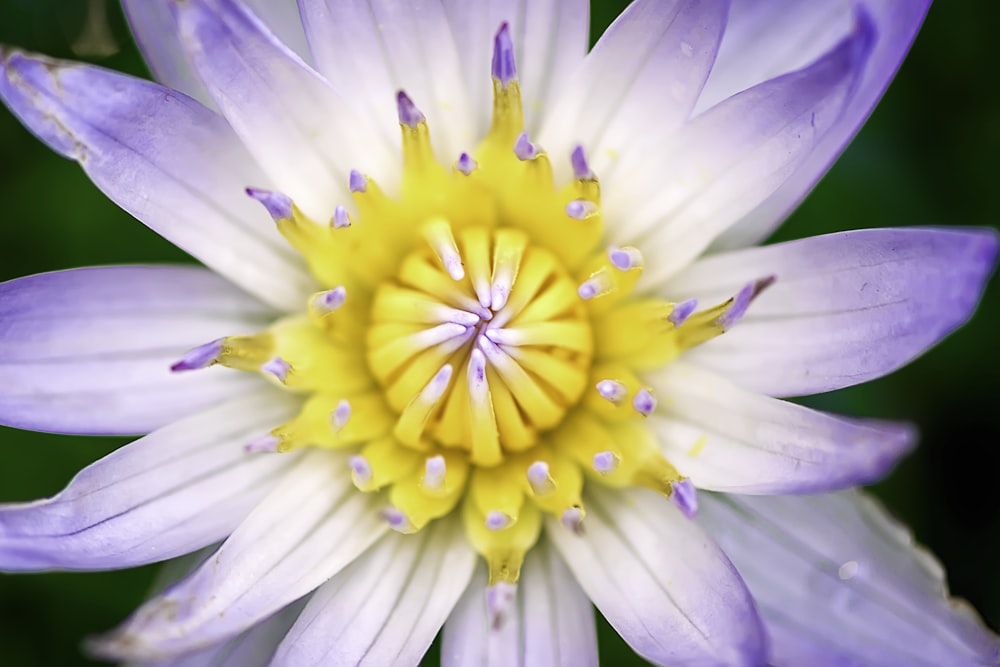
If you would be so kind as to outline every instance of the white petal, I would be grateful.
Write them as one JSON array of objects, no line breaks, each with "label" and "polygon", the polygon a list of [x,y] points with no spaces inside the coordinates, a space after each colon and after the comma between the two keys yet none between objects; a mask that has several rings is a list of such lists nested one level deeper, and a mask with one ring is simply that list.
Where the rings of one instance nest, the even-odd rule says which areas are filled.
[{"label": "white petal", "polygon": [[469,581],[477,557],[466,540],[462,522],[450,517],[434,522],[414,535],[389,534],[317,591],[278,650],[273,664],[300,667],[315,665],[400,665],[417,664],[431,643]]},{"label": "white petal", "polygon": [[662,398],[661,410],[666,416],[650,416],[650,427],[657,433],[669,461],[701,488],[743,493],[811,493],[878,481],[914,445],[915,433],[910,425],[835,416],[742,389],[716,374],[682,361],[678,361],[645,378]]},{"label": "white petal", "polygon": [[395,165],[397,159],[367,117],[355,113],[338,92],[268,32],[266,26],[234,0],[190,0],[175,6],[183,44],[220,110],[279,190],[290,196],[312,218],[324,224],[347,196],[348,175],[352,168],[378,175]]},{"label": "white petal", "polygon": [[998,236],[993,230],[919,229],[856,230],[717,255],[696,262],[663,287],[662,295],[679,300],[698,297],[700,303],[719,303],[747,283],[766,275],[776,275],[777,281],[754,301],[744,318],[729,332],[688,352],[684,358],[714,370],[746,388],[771,395],[790,396],[819,393],[872,380],[905,365],[965,322],[974,310],[996,262]]},{"label": "white petal", "polygon": [[0,284],[0,423],[43,431],[103,434],[144,434],[182,417],[261,385],[259,378],[217,367],[198,373],[172,373],[169,368],[187,349],[225,335],[251,333],[265,326],[272,312],[213,273],[197,267],[148,266],[88,268],[30,276]]},{"label": "white petal", "polygon": [[543,537],[527,554],[518,585],[516,601],[500,629],[492,627],[485,602],[487,580],[485,567],[480,565],[475,576],[446,624],[442,639],[442,666],[447,667],[504,667],[508,665],[523,667],[546,667],[558,665],[568,667],[596,666],[598,662],[597,645],[592,605],[547,539]]},{"label": "white petal", "polygon": [[763,630],[750,594],[726,556],[700,529],[667,500],[646,490],[612,491],[591,484],[584,499],[587,509],[583,535],[576,535],[551,518],[547,524],[548,534],[581,586],[600,611],[638,654],[659,664],[756,666],[762,663],[765,650]]},{"label": "white petal", "polygon": [[267,387],[172,424],[118,450],[81,471],[64,491],[48,500],[0,505],[0,567],[8,571],[118,569],[173,558],[223,539],[239,525],[294,462],[295,456],[250,456],[243,451],[243,444],[292,417],[301,402]]},{"label": "white petal", "polygon": [[145,604],[118,629],[95,646],[102,656],[143,660],[163,659],[204,648],[236,636],[311,591],[351,562],[386,531],[386,523],[378,518],[378,497],[359,493],[350,481],[344,456],[325,450],[311,449],[199,570],[163,595]]},{"label": "white petal", "polygon": [[362,105],[363,112],[377,121],[377,126],[397,143],[399,134],[395,97],[397,90],[404,90],[426,116],[436,154],[444,164],[451,164],[461,153],[475,147],[476,140],[454,40],[439,0],[415,3],[404,0],[303,0],[302,5],[308,37],[319,71],[340,91]]},{"label": "white petal", "polygon": [[863,665],[867,667],[973,667],[1000,663],[1000,639],[985,628],[972,609],[960,601],[948,600],[942,568],[929,553],[914,545],[912,535],[872,499],[854,490],[840,493],[797,497],[756,497],[703,495],[698,519],[728,553],[751,588],[771,637],[772,664],[784,667],[803,665]]}]

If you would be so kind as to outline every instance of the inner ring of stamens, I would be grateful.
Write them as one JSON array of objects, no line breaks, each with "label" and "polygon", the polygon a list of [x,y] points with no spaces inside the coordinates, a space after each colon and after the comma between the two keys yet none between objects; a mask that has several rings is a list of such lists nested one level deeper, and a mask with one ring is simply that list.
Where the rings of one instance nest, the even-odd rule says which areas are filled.
[{"label": "inner ring of stamens", "polygon": [[539,434],[558,425],[586,389],[593,345],[589,320],[575,284],[552,253],[531,243],[524,232],[511,228],[468,227],[456,230],[442,217],[427,221],[422,228],[425,244],[405,258],[396,277],[377,288],[372,307],[372,325],[367,338],[367,359],[372,372],[384,388],[388,402],[399,415],[394,434],[404,444],[422,450],[431,442],[469,450],[471,460],[481,466],[501,463],[505,453],[525,450],[537,442]]}]

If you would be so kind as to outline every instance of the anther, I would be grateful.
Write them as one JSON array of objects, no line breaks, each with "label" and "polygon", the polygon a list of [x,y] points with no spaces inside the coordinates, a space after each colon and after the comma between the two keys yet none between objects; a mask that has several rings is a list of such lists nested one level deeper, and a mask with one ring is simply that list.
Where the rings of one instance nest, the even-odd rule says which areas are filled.
[{"label": "anther", "polygon": [[589,300],[607,293],[612,289],[613,285],[605,272],[601,270],[592,275],[578,287],[577,292],[580,298],[584,300]]},{"label": "anther", "polygon": [[564,510],[561,516],[560,520],[563,525],[571,530],[578,535],[583,533],[583,522],[584,514],[582,509],[578,507],[572,507]]},{"label": "anther", "polygon": [[467,152],[462,152],[455,164],[455,168],[460,172],[467,176],[471,174],[478,166],[478,164]]},{"label": "anther", "polygon": [[495,36],[491,70],[493,79],[498,80],[505,89],[509,84],[517,79],[513,45],[510,34],[508,22],[503,22]]},{"label": "anther", "polygon": [[349,215],[345,207],[339,204],[335,209],[335,210],[331,220],[331,226],[335,229],[350,227],[352,223]]},{"label": "anther", "polygon": [[639,250],[633,247],[614,247],[608,248],[608,256],[612,266],[621,271],[626,271],[637,268],[641,268],[643,264],[643,259]]},{"label": "anther", "polygon": [[506,622],[510,608],[515,599],[517,588],[516,584],[501,581],[487,587],[485,594],[485,598],[490,627],[495,631],[500,630]]},{"label": "anther", "polygon": [[625,399],[628,390],[625,384],[615,380],[608,379],[597,382],[596,389],[600,396],[606,400],[614,404],[619,404]]},{"label": "anther", "polygon": [[565,207],[566,214],[571,218],[578,220],[584,220],[597,214],[599,207],[593,202],[582,199],[577,199],[569,202]]},{"label": "anther", "polygon": [[535,495],[540,497],[552,493],[556,488],[555,482],[551,476],[549,466],[545,461],[537,461],[528,466],[526,474],[529,485]]},{"label": "anther", "polygon": [[223,338],[219,338],[194,348],[185,353],[178,361],[171,365],[170,370],[173,372],[177,372],[201,369],[211,366],[217,362],[222,353]]},{"label": "anther", "polygon": [[399,121],[403,125],[415,129],[420,123],[425,121],[425,117],[416,106],[408,95],[404,91],[400,90],[397,94],[397,109]]},{"label": "anther", "polygon": [[725,331],[729,329],[744,316],[749,305],[761,292],[775,282],[776,277],[772,275],[748,284],[741,289],[739,293],[735,296],[733,302],[730,306],[717,320],[718,325]]},{"label": "anther", "polygon": [[440,491],[444,485],[447,469],[445,460],[443,456],[438,455],[426,459],[424,474],[421,479],[421,484],[425,489],[433,491]]},{"label": "anther", "polygon": [[268,434],[254,439],[244,445],[243,450],[248,453],[272,453],[277,451],[277,448],[280,443],[280,438],[271,434]]},{"label": "anther", "polygon": [[675,328],[680,326],[696,310],[698,303],[697,299],[690,299],[685,301],[675,304],[672,311],[668,316],[668,320],[672,323]]},{"label": "anther", "polygon": [[522,161],[527,161],[535,158],[540,154],[540,149],[530,141],[527,132],[522,132],[515,142],[513,150],[517,158]]},{"label": "anther", "polygon": [[394,507],[387,507],[381,513],[382,519],[386,521],[392,529],[402,533],[413,533],[415,528],[405,513]]},{"label": "anther", "polygon": [[633,398],[632,403],[633,408],[643,416],[649,416],[655,410],[657,403],[656,399],[647,389],[643,388],[638,391]]},{"label": "anther", "polygon": [[576,180],[594,180],[595,176],[588,164],[584,149],[581,145],[577,145],[571,153],[570,160]]},{"label": "anther", "polygon": [[615,471],[620,463],[620,459],[614,452],[608,451],[603,451],[594,454],[592,461],[592,465],[595,471],[603,475],[609,474]]},{"label": "anther", "polygon": [[263,364],[260,368],[261,372],[271,375],[282,383],[286,382],[288,373],[291,371],[291,365],[279,357],[274,357]]},{"label": "anther", "polygon": [[346,426],[351,416],[352,409],[350,402],[346,398],[339,401],[330,418],[331,424],[335,431],[340,431]]},{"label": "anther", "polygon": [[332,312],[340,308],[346,302],[346,288],[343,286],[339,286],[332,289],[315,295],[312,300],[312,304],[313,308],[321,313],[327,313]]},{"label": "anther", "polygon": [[366,192],[368,184],[368,179],[366,177],[356,170],[351,170],[349,178],[349,188],[351,193],[362,193]]},{"label": "anther", "polygon": [[687,518],[692,519],[697,513],[698,507],[698,503],[696,490],[690,479],[686,478],[685,479],[671,482],[671,488],[672,492],[670,498],[673,503],[678,507]]},{"label": "anther", "polygon": [[293,214],[293,204],[291,198],[281,193],[257,188],[248,187],[245,191],[249,196],[262,204],[275,222],[282,220],[291,218]]},{"label": "anther", "polygon": [[368,485],[373,478],[373,473],[371,465],[365,457],[361,455],[354,455],[349,458],[348,463],[351,470],[353,483],[359,487],[364,487]]},{"label": "anther", "polygon": [[498,531],[508,527],[512,521],[511,517],[505,513],[496,510],[492,510],[487,513],[485,520],[485,524],[488,529],[494,531]]}]

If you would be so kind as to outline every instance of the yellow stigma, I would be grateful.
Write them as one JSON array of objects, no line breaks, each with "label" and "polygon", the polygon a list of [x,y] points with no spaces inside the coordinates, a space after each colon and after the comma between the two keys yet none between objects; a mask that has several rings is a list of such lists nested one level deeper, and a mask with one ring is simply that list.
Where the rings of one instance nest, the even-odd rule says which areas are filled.
[{"label": "yellow stigma", "polygon": [[[459,511],[470,541],[489,564],[491,584],[515,584],[525,555],[537,539],[546,513],[577,533],[585,529],[584,485],[594,483],[617,487],[642,485],[668,496],[681,478],[644,422],[660,401],[642,381],[642,372],[669,363],[683,350],[723,333],[769,280],[758,281],[725,303],[697,312],[694,302],[674,303],[633,294],[645,260],[637,247],[604,247],[599,183],[578,146],[571,158],[575,177],[566,184],[555,183],[548,156],[523,133],[520,91],[509,62],[501,61],[504,79],[494,78],[493,124],[481,144],[446,167],[436,159],[426,121],[405,93],[398,96],[402,140],[401,183],[391,194],[366,175],[351,173],[350,200],[337,207],[329,223],[312,221],[283,195],[248,189],[273,215],[282,234],[304,257],[321,288],[302,305],[302,315],[281,320],[257,335],[223,338],[194,349],[173,370],[192,370],[217,363],[266,376],[278,386],[306,396],[300,414],[247,445],[248,452],[283,452],[309,446],[348,449],[349,475],[360,492],[383,494],[385,520],[400,533],[416,532],[432,520]],[[500,49],[508,39],[503,27],[496,40]]]}]

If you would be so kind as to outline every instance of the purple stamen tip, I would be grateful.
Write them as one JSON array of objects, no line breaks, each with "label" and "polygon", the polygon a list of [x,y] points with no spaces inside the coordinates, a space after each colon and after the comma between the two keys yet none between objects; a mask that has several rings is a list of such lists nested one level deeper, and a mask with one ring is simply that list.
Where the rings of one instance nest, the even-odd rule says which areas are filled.
[{"label": "purple stamen tip", "polygon": [[618,403],[626,397],[627,393],[627,387],[621,382],[609,379],[597,382],[596,389],[601,397],[613,403]]},{"label": "purple stamen tip", "polygon": [[467,153],[463,151],[459,157],[455,165],[457,170],[467,176],[478,167],[478,163]]},{"label": "purple stamen tip", "polygon": [[218,359],[222,352],[223,338],[219,338],[194,348],[185,353],[180,360],[171,365],[170,370],[173,372],[177,372],[201,369],[217,363]]},{"label": "purple stamen tip", "polygon": [[582,509],[578,507],[572,507],[564,510],[561,516],[561,523],[578,535],[583,534],[583,521],[584,515]]},{"label": "purple stamen tip", "polygon": [[372,479],[373,472],[370,464],[364,456],[360,455],[355,455],[350,457],[348,462],[352,472],[357,481],[361,483],[366,483]]},{"label": "purple stamen tip", "polygon": [[485,524],[488,529],[492,531],[496,531],[501,530],[507,527],[511,524],[511,517],[503,512],[495,510],[491,510],[486,516]]},{"label": "purple stamen tip", "polygon": [[411,128],[416,128],[420,123],[425,121],[425,117],[415,105],[411,99],[405,92],[401,90],[397,94],[397,107],[399,122]]},{"label": "purple stamen tip", "polygon": [[390,527],[396,530],[405,530],[410,523],[405,513],[394,507],[388,507],[382,511],[381,515],[384,520],[388,523]]},{"label": "purple stamen tip", "polygon": [[282,383],[286,382],[288,374],[291,370],[291,365],[279,357],[274,357],[263,364],[260,369],[263,373],[272,375]]},{"label": "purple stamen tip", "polygon": [[774,283],[776,278],[772,275],[748,284],[743,287],[735,297],[732,304],[716,321],[724,331],[729,329],[744,316],[750,303],[765,289]]},{"label": "purple stamen tip", "polygon": [[340,430],[344,428],[350,419],[352,412],[352,408],[350,402],[345,399],[341,399],[338,403],[331,415],[331,423],[335,430]]},{"label": "purple stamen tip", "polygon": [[508,23],[504,21],[495,36],[492,63],[492,76],[506,88],[509,84],[517,79],[514,51]]},{"label": "purple stamen tip", "polygon": [[696,490],[690,479],[671,482],[672,493],[670,499],[679,508],[688,519],[693,519],[697,513],[698,509],[698,502]]},{"label": "purple stamen tip", "polygon": [[343,286],[339,286],[330,290],[318,294],[314,297],[313,302],[314,307],[324,313],[332,312],[340,308],[346,302],[346,288]]},{"label": "purple stamen tip", "polygon": [[619,461],[618,457],[612,451],[604,451],[594,454],[592,462],[593,468],[599,473],[604,474],[608,474],[612,472],[617,468]]},{"label": "purple stamen tip", "polygon": [[345,207],[339,204],[335,209],[331,222],[333,228],[337,229],[349,227],[351,226],[351,219]]},{"label": "purple stamen tip", "polygon": [[249,187],[245,189],[246,194],[262,204],[275,222],[285,219],[290,219],[293,215],[293,204],[291,198],[281,193],[257,188]]},{"label": "purple stamen tip", "polygon": [[637,249],[629,247],[611,247],[608,251],[608,256],[611,263],[615,268],[621,271],[627,271],[642,265],[642,258],[640,253]]},{"label": "purple stamen tip", "polygon": [[268,434],[257,438],[249,442],[244,445],[244,451],[248,453],[272,453],[277,451],[277,448],[280,443],[280,438],[272,434]]},{"label": "purple stamen tip", "polygon": [[673,309],[668,316],[668,320],[672,323],[674,327],[679,327],[696,310],[698,303],[697,299],[690,299],[674,305]]},{"label": "purple stamen tip", "polygon": [[349,188],[352,193],[363,193],[367,191],[368,180],[365,176],[356,170],[351,170],[349,178]]},{"label": "purple stamen tip", "polygon": [[583,146],[578,144],[573,150],[570,157],[571,163],[574,173],[575,178],[579,180],[593,180],[595,177],[588,164]]},{"label": "purple stamen tip", "polygon": [[514,145],[514,152],[518,159],[524,161],[534,159],[538,154],[538,148],[529,139],[527,132],[522,132],[518,137]]},{"label": "purple stamen tip", "polygon": [[565,208],[566,214],[570,217],[577,220],[583,220],[593,215],[597,212],[598,208],[596,204],[591,201],[580,199],[570,201]]},{"label": "purple stamen tip", "polygon": [[516,596],[516,585],[502,581],[486,588],[485,600],[491,628],[495,631],[500,630],[506,622],[509,609]]},{"label": "purple stamen tip", "polygon": [[644,416],[649,416],[656,408],[657,402],[654,396],[647,390],[643,388],[638,391],[633,398],[632,405],[635,410]]}]

